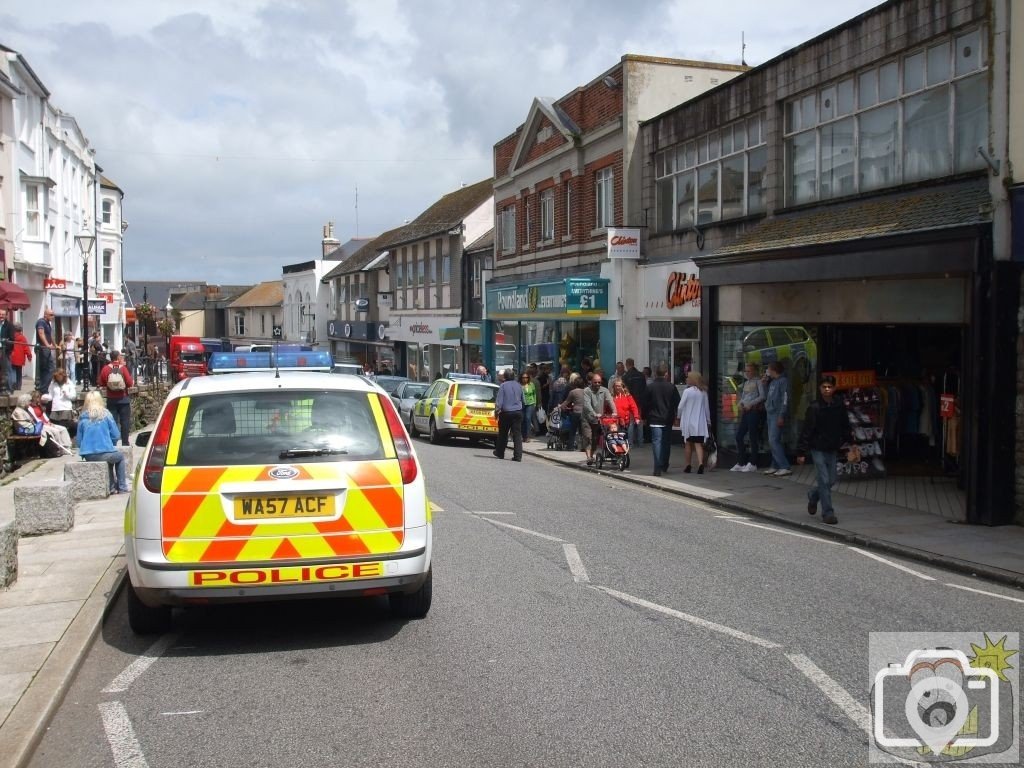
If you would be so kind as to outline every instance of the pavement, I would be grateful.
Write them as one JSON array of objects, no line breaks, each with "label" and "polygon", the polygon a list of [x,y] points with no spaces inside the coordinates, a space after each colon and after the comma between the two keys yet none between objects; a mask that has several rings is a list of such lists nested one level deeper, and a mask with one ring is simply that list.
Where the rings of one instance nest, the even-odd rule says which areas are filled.
[{"label": "pavement", "polygon": [[[122,518],[127,496],[115,495],[103,500],[82,502],[76,506],[74,527],[68,532],[19,540],[19,578],[7,591],[0,591],[0,768],[25,766],[67,690],[125,579]],[[523,447],[529,456],[560,464],[567,470],[610,476],[663,492],[830,537],[1024,588],[1024,528],[1013,526],[991,528],[952,523],[932,514],[835,493],[833,498],[840,524],[829,526],[806,513],[806,487],[787,479],[720,469],[701,475],[682,473],[680,447],[674,446],[669,474],[655,478],[650,445],[633,448],[628,471],[587,467],[582,453],[547,449],[546,438],[534,438]],[[29,482],[62,476],[64,459],[33,461],[4,481]]]}]

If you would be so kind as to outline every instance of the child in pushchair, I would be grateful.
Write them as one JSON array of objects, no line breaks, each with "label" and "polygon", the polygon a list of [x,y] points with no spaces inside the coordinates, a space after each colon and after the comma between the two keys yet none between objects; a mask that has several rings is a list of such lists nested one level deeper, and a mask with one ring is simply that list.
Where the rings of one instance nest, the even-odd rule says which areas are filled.
[{"label": "child in pushchair", "polygon": [[601,425],[602,435],[599,448],[595,457],[595,464],[600,469],[605,461],[610,462],[620,470],[624,470],[629,467],[630,461],[629,453],[630,448],[626,430],[621,426],[617,417],[602,417],[600,421]]},{"label": "child in pushchair", "polygon": [[557,406],[549,411],[547,423],[548,437],[547,448],[557,450],[571,450],[575,447],[569,443],[574,442],[574,432],[570,414],[564,413],[561,407]]}]

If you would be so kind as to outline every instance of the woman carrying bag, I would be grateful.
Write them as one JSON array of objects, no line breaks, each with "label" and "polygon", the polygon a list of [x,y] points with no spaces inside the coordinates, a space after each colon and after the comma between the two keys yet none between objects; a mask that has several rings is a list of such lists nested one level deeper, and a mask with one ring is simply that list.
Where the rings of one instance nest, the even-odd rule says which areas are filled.
[{"label": "woman carrying bag", "polygon": [[691,370],[686,377],[686,388],[683,392],[677,413],[676,421],[684,442],[684,473],[690,473],[693,449],[696,448],[698,464],[697,474],[703,474],[705,470],[705,442],[710,434],[710,407],[707,392],[707,386],[699,373]]}]

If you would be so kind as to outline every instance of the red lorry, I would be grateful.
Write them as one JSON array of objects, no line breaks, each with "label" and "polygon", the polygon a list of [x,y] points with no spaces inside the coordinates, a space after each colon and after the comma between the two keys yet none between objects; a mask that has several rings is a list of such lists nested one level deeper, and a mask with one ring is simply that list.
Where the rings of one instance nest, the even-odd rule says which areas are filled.
[{"label": "red lorry", "polygon": [[173,381],[179,381],[189,377],[207,375],[208,371],[204,347],[199,337],[177,336],[172,336],[170,340],[169,363]]}]

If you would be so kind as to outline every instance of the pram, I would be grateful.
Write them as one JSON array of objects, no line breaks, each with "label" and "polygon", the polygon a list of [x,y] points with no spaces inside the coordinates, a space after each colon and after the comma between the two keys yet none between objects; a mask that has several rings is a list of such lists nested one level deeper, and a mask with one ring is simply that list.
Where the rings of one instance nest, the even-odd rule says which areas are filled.
[{"label": "pram", "polygon": [[602,417],[600,421],[602,434],[595,459],[595,463],[598,469],[602,468],[604,462],[607,461],[617,467],[620,471],[628,468],[630,464],[630,446],[626,431],[619,423],[617,417]]},{"label": "pram", "polygon": [[574,450],[576,446],[570,445],[573,432],[571,418],[568,413],[564,413],[561,407],[555,407],[549,413],[547,419],[547,427],[548,435],[547,448],[555,450]]}]

